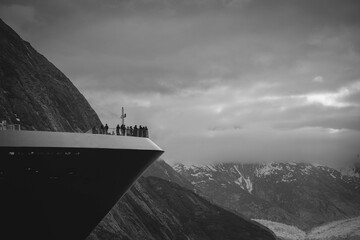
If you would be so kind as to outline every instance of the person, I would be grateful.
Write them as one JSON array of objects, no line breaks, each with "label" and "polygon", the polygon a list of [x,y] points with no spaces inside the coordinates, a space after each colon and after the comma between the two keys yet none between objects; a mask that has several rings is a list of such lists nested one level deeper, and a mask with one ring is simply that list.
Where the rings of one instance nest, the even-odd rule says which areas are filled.
[{"label": "person", "polygon": [[140,124],[139,126],[139,137],[142,137],[143,133],[143,128]]},{"label": "person", "polygon": [[148,129],[146,125],[144,128],[144,133],[145,131],[144,137],[148,138],[149,136]]},{"label": "person", "polygon": [[135,125],[133,131],[133,136],[138,136],[138,130],[137,125]]},{"label": "person", "polygon": [[105,125],[101,124],[100,129],[100,134],[104,134],[104,126]]},{"label": "person", "polygon": [[129,136],[130,136],[130,129],[128,125],[126,128],[126,135]]},{"label": "person", "polygon": [[124,124],[122,124],[121,127],[121,132],[124,137],[125,135],[125,130],[126,128]]},{"label": "person", "polygon": [[107,124],[106,123],[104,130],[105,130],[105,134],[108,134],[108,130],[109,128]]},{"label": "person", "polygon": [[130,136],[133,136],[133,129],[131,125],[130,128]]},{"label": "person", "polygon": [[116,135],[120,135],[120,128],[119,124],[117,124],[116,129]]}]

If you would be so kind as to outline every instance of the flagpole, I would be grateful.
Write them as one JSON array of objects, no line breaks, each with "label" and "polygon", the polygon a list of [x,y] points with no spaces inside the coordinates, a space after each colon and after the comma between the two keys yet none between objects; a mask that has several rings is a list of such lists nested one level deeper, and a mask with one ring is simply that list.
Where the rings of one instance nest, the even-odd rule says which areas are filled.
[{"label": "flagpole", "polygon": [[122,107],[122,113],[121,117],[122,121],[122,125],[124,125],[124,120],[126,116],[126,114],[124,112],[124,107]]}]

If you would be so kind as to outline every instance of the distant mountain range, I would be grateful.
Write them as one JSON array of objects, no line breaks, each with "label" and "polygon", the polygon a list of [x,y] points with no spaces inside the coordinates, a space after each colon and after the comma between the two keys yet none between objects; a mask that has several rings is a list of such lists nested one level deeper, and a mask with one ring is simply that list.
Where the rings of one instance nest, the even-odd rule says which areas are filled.
[{"label": "distant mountain range", "polygon": [[[156,176],[181,185],[197,193],[212,202],[224,208],[257,221],[271,229],[281,239],[306,239],[310,236],[315,239],[321,239],[344,240],[343,236],[352,236],[352,239],[360,239],[359,228],[352,227],[346,228],[342,227],[347,221],[352,223],[359,222],[358,218],[360,209],[360,177],[355,168],[343,169],[339,171],[335,169],[317,164],[291,163],[245,164],[236,164],[232,163],[202,166],[187,166],[178,164],[171,167],[164,161],[157,161],[145,172],[144,176]],[[339,224],[332,228],[333,239],[324,234],[315,234],[317,228],[324,226],[333,226],[333,221]],[[334,234],[341,228],[342,236]]]},{"label": "distant mountain range", "polygon": [[297,163],[240,164],[229,163],[207,166],[191,166],[177,165],[173,168],[182,176],[191,182],[197,192],[218,205],[242,214],[250,218],[270,220],[296,226],[303,230],[308,230],[321,224],[332,221],[352,217],[360,216],[360,181],[359,174],[352,171],[340,172],[332,168],[315,164]]},{"label": "distant mountain range", "polygon": [[172,167],[162,160],[157,160],[142,176],[148,178],[155,176],[163,179],[170,183],[175,183],[204,197],[213,203],[246,218],[250,218],[272,230],[280,240],[330,240],[360,239],[359,201],[360,197],[360,178],[355,168],[339,171],[332,168],[316,164],[292,163],[244,164],[222,164],[203,166],[187,166],[179,164]]}]

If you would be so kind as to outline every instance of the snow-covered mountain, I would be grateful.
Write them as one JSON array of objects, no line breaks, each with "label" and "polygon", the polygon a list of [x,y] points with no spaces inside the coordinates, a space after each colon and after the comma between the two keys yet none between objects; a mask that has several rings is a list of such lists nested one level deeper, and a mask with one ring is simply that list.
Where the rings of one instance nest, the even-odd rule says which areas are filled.
[{"label": "snow-covered mountain", "polygon": [[308,230],[319,225],[336,220],[360,216],[360,179],[358,175],[347,171],[339,171],[335,169],[317,164],[297,163],[238,164],[227,163],[207,166],[187,166],[179,164],[172,167],[192,184],[198,193],[213,202],[221,206],[254,219],[261,219],[284,223],[295,226],[303,230]]}]

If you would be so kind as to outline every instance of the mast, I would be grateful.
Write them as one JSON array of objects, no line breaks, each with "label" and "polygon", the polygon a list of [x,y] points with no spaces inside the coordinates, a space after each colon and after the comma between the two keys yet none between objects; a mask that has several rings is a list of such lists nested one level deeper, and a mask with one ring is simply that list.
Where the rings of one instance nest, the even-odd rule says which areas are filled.
[{"label": "mast", "polygon": [[123,126],[124,124],[124,120],[126,117],[126,113],[124,113],[124,107],[122,107],[122,113],[121,116]]}]

